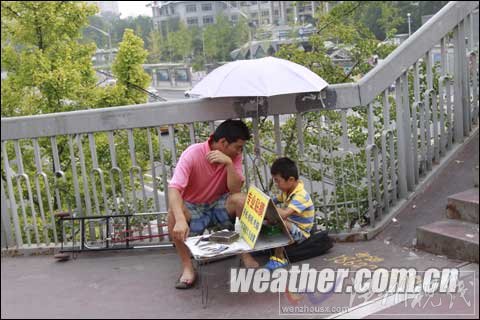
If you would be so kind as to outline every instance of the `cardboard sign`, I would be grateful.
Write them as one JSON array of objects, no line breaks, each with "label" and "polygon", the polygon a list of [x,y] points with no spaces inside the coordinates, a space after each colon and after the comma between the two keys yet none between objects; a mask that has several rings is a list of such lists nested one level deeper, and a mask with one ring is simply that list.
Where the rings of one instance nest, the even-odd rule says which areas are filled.
[{"label": "cardboard sign", "polygon": [[283,220],[280,216],[272,200],[260,190],[254,186],[250,186],[240,221],[241,230],[240,235],[250,247],[252,249],[254,248],[259,236],[263,223],[263,221],[266,217],[270,223],[279,224],[279,225],[289,241],[294,242]]},{"label": "cardboard sign", "polygon": [[270,198],[267,196],[257,188],[253,186],[251,186],[248,191],[247,197],[245,203],[240,221],[241,230],[240,233],[241,236],[249,246],[253,249],[261,229]]}]

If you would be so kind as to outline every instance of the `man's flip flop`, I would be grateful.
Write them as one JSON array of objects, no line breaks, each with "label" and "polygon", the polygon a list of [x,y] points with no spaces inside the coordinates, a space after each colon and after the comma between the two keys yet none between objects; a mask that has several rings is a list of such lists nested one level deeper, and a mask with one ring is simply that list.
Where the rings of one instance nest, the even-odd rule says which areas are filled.
[{"label": "man's flip flop", "polygon": [[197,272],[195,272],[194,275],[194,279],[191,281],[182,281],[181,279],[181,275],[178,279],[175,285],[175,288],[178,289],[189,289],[193,287],[194,287],[198,274],[197,276]]}]

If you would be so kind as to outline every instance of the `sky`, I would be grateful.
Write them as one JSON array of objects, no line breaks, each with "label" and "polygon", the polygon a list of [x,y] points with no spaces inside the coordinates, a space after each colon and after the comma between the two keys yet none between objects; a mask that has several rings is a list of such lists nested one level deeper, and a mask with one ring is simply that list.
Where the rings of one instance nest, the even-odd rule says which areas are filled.
[{"label": "sky", "polygon": [[145,15],[151,17],[152,17],[152,10],[150,7],[146,7],[146,5],[151,2],[149,1],[118,1],[118,4],[119,10],[121,14],[121,18],[125,18],[129,16],[135,17],[136,16],[141,15]]}]

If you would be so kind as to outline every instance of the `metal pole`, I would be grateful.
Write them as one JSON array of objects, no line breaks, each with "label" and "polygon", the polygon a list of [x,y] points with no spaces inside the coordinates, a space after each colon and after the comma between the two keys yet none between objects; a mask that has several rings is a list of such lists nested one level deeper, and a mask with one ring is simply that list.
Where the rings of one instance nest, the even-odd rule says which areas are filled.
[{"label": "metal pole", "polygon": [[109,61],[111,65],[112,55],[112,51],[111,38],[110,33],[91,25],[87,25],[87,27],[89,27],[95,30],[108,37],[109,41]]},{"label": "metal pole", "polygon": [[410,38],[411,35],[411,14],[409,13],[407,13],[408,21],[408,34]]}]

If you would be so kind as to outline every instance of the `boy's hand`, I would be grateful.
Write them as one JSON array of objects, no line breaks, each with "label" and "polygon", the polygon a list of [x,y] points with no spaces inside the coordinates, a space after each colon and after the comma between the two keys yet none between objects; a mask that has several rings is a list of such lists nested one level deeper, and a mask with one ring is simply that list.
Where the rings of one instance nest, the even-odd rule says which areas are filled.
[{"label": "boy's hand", "polygon": [[285,220],[291,215],[295,213],[296,212],[292,209],[290,208],[282,209],[284,208],[279,208],[278,211],[279,214],[282,219]]},{"label": "boy's hand", "polygon": [[216,163],[221,164],[228,165],[233,163],[231,158],[220,151],[218,150],[214,150],[216,151],[210,151],[206,156],[207,161],[210,163]]}]

